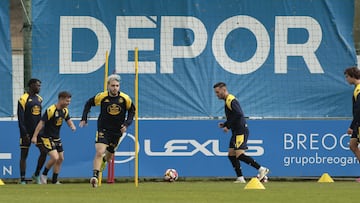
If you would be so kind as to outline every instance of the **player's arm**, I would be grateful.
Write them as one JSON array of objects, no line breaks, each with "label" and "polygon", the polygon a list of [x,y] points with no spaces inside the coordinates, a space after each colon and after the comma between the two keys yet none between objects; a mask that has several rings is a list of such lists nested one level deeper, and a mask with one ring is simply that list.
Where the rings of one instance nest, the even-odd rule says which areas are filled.
[{"label": "player's arm", "polygon": [[[74,130],[75,132],[76,128],[73,122],[70,117],[69,113],[67,113],[65,119],[65,120],[67,124],[73,132]],[[68,112],[69,112],[67,108],[66,110]]]},{"label": "player's arm", "polygon": [[353,120],[350,126],[351,129],[355,129],[360,123],[360,94],[358,94],[356,100],[355,104],[354,102],[353,111]]},{"label": "player's arm", "polygon": [[121,133],[125,133],[127,131],[127,127],[131,125],[135,114],[135,106],[133,104],[132,102],[129,109],[127,109],[128,113],[127,111],[127,116],[125,121],[123,125],[121,127]]},{"label": "player's arm", "polygon": [[135,105],[134,107],[133,103],[131,103],[130,108],[128,110],[127,117],[124,123],[124,125],[129,126],[132,124],[135,114]]},{"label": "player's arm", "polygon": [[27,129],[26,131],[25,120],[25,103],[24,103],[20,101],[21,99],[18,102],[17,112],[18,118],[18,123],[20,131],[21,136],[22,135],[24,135],[28,134]]},{"label": "player's arm", "polygon": [[80,127],[82,127],[86,125],[87,124],[88,114],[90,111],[92,106],[95,106],[95,97],[93,97],[89,99],[86,103],[84,107],[81,120],[79,124]]},{"label": "player's arm", "polygon": [[66,121],[68,126],[70,127],[73,132],[74,130],[75,132],[76,128],[72,120],[70,119],[69,119]]},{"label": "player's arm", "polygon": [[36,144],[37,142],[37,138],[39,133],[42,129],[44,126],[45,122],[42,120],[40,120],[40,121],[36,127],[32,138],[31,141],[32,143]]}]

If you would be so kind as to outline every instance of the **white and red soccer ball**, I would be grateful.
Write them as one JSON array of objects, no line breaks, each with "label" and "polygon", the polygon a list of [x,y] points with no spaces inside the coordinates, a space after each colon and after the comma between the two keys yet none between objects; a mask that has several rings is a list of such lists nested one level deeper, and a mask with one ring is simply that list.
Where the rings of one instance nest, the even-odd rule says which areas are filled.
[{"label": "white and red soccer ball", "polygon": [[[268,176],[265,175],[260,181],[259,179],[260,182],[265,183],[269,181]],[[257,178],[259,178],[259,174],[258,173]]]},{"label": "white and red soccer ball", "polygon": [[173,182],[177,180],[178,178],[178,172],[174,169],[167,169],[164,174],[164,180],[169,182]]}]

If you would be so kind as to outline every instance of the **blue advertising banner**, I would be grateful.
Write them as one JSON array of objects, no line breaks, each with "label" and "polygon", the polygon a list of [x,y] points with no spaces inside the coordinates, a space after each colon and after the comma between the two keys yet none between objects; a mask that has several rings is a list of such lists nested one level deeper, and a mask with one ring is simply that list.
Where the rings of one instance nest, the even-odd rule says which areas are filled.
[{"label": "blue advertising banner", "polygon": [[1,88],[0,95],[0,117],[8,117],[13,116],[13,110],[12,112],[13,107],[12,88],[12,56],[11,43],[10,26],[9,3],[10,1],[6,0],[4,1],[0,1],[0,51],[1,55],[0,60],[0,90]]},{"label": "blue advertising banner", "polygon": [[[344,133],[347,129],[350,121],[344,120],[249,120],[250,137],[248,143],[249,148],[247,154],[251,156],[257,161],[271,170],[270,177],[305,177],[312,176],[316,177],[326,172],[333,176],[359,176],[359,163],[348,147],[350,137]],[[139,140],[138,144],[139,166],[139,177],[156,177],[161,178],[166,168],[175,168],[179,173],[181,177],[234,177],[235,174],[227,157],[227,151],[230,137],[230,133],[225,133],[217,127],[218,120],[140,120],[139,125]],[[61,135],[64,149],[65,159],[60,174],[60,178],[71,177],[90,177],[92,173],[92,163],[95,151],[94,144],[96,125],[96,121],[91,120],[86,128],[80,128],[74,133],[66,126],[62,126]],[[4,132],[0,134],[0,138],[7,142],[0,142],[0,178],[19,178],[19,173],[18,161],[19,157],[18,136],[9,136],[18,134],[17,122],[0,122],[0,127]],[[134,176],[135,147],[134,126],[132,126],[122,138],[115,155],[115,177]],[[29,154],[27,171],[28,177],[34,172],[38,153],[36,147],[32,146]],[[251,177],[257,174],[256,170],[243,163],[243,172],[246,177]],[[78,121],[74,121],[77,126]]]},{"label": "blue advertising banner", "polygon": [[[277,1],[257,0],[147,0],[125,0],[121,1],[107,0],[60,1],[42,0],[32,0],[33,28],[33,75],[44,81],[42,91],[45,106],[55,103],[59,90],[71,90],[74,99],[72,108],[73,116],[80,116],[85,101],[103,89],[105,53],[109,53],[109,73],[119,73],[122,78],[121,89],[134,99],[134,48],[139,48],[139,116],[156,118],[195,117],[223,116],[222,106],[217,100],[213,92],[213,84],[219,81],[226,82],[231,92],[239,98],[248,117],[351,117],[351,88],[345,81],[343,75],[344,69],[357,63],[352,34],[354,11],[354,0],[281,0]],[[96,109],[90,116],[96,116]]]}]

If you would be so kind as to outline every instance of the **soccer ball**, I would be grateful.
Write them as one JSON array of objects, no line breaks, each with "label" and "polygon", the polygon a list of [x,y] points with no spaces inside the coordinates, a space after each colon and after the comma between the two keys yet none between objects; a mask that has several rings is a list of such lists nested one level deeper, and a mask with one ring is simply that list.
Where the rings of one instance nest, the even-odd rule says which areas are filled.
[{"label": "soccer ball", "polygon": [[164,180],[169,182],[173,182],[177,180],[178,178],[178,174],[176,170],[174,169],[167,169],[164,174]]},{"label": "soccer ball", "polygon": [[[269,182],[267,181],[269,180],[267,176],[266,175],[263,177],[264,178],[259,181],[263,183]],[[259,174],[258,173],[257,178],[259,178]]]}]

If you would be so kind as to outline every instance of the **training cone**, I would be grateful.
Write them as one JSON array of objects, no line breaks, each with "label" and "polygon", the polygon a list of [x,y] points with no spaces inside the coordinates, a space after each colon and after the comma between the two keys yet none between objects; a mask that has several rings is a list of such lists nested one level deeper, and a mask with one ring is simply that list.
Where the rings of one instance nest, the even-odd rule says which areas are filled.
[{"label": "training cone", "polygon": [[255,177],[251,179],[246,185],[244,189],[265,189],[264,185],[258,180],[259,179]]},{"label": "training cone", "polygon": [[326,173],[322,174],[323,175],[319,178],[318,182],[323,183],[330,183],[335,181],[330,177],[331,176],[327,173]]},{"label": "training cone", "polygon": [[5,184],[0,178],[0,186],[2,185],[6,185]]}]

